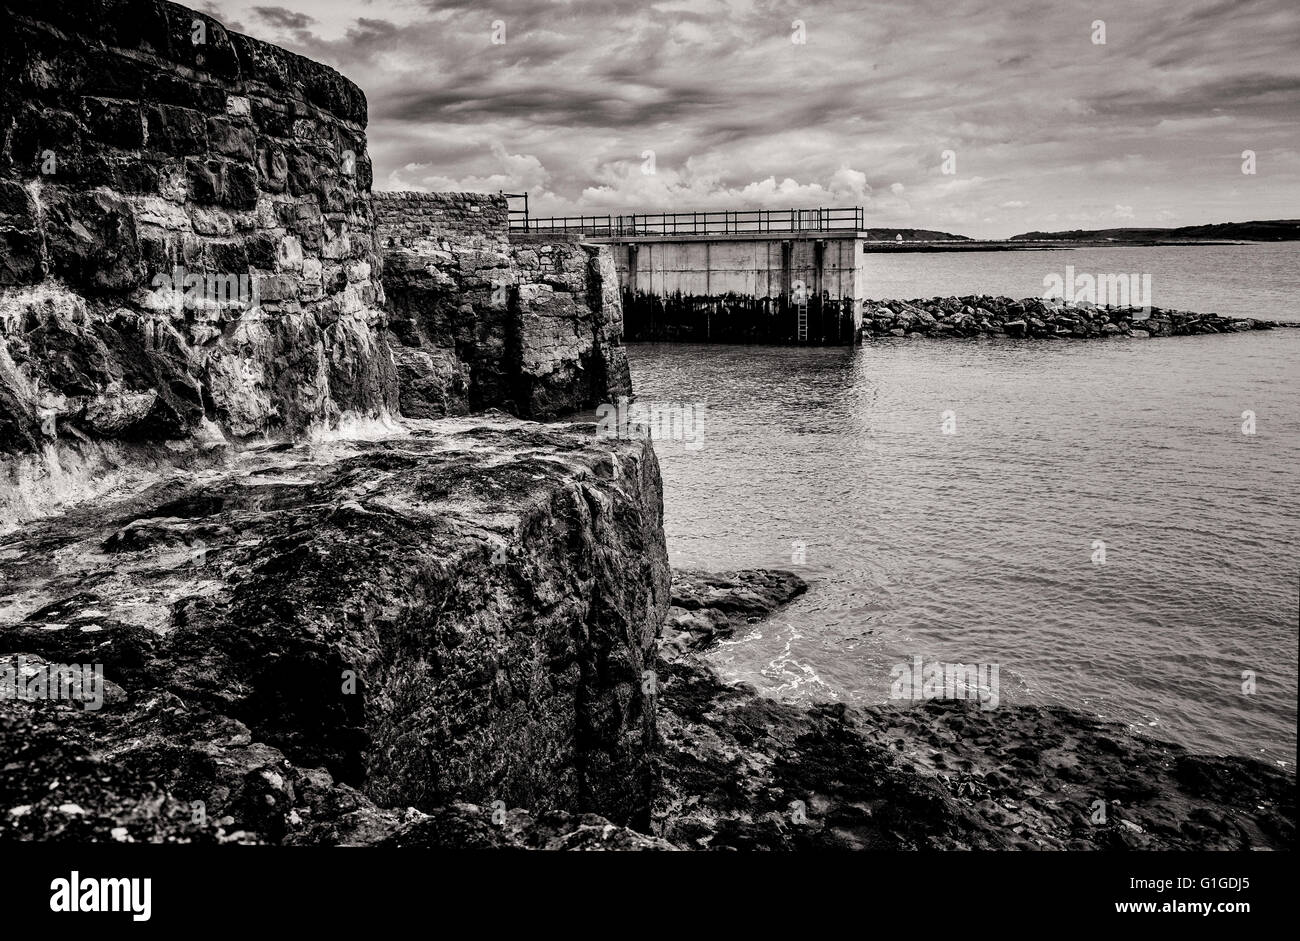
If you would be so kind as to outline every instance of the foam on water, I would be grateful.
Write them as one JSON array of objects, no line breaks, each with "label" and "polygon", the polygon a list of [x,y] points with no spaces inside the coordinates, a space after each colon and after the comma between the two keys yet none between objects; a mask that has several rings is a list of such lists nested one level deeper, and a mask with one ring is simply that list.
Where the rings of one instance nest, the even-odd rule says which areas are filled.
[{"label": "foam on water", "polygon": [[308,437],[313,444],[327,444],[335,442],[384,440],[408,434],[408,427],[385,410],[379,416],[364,415],[351,411],[344,411],[334,423],[319,423],[311,427]]}]

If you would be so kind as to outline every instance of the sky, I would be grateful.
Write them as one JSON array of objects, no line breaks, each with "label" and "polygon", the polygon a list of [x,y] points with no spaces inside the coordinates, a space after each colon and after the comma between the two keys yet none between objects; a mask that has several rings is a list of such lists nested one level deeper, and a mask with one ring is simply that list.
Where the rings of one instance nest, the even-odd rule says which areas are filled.
[{"label": "sky", "polygon": [[528,191],[533,216],[582,212],[864,206],[867,226],[925,228],[993,239],[1031,230],[1163,226],[1300,217],[1300,0],[494,0],[202,0],[190,3],[231,27],[333,66],[367,92],[375,190]]}]

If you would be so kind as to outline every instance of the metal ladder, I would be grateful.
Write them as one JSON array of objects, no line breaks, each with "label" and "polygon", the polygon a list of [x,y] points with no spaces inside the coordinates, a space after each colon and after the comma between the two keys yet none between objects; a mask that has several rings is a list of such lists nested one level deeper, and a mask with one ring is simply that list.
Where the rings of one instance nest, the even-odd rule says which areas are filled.
[{"label": "metal ladder", "polygon": [[796,304],[797,322],[797,340],[802,343],[807,342],[808,338],[808,303],[806,291],[801,300]]}]

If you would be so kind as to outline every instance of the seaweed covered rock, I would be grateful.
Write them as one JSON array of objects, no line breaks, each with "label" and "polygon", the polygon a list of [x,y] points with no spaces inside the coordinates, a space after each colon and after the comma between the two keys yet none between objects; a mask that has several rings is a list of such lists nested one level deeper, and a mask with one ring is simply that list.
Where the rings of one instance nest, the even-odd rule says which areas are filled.
[{"label": "seaweed covered rock", "polygon": [[837,703],[806,707],[762,697],[751,688],[723,683],[709,667],[689,659],[660,662],[654,833],[688,849],[1069,849],[1287,849],[1295,840],[1294,777],[1254,759],[1196,756],[1178,746],[1137,736],[1122,727],[1063,709],[1025,706],[984,711],[969,703],[938,700],[912,706],[855,707]]},{"label": "seaweed covered rock", "polygon": [[[1288,849],[1295,841],[1295,783],[1293,774],[1246,757],[1209,757],[1062,708],[1019,706],[983,710],[973,702],[935,700],[916,703],[861,706],[830,702],[809,707],[759,695],[751,686],[726,684],[707,663],[707,650],[719,634],[731,632],[738,614],[745,625],[759,621],[808,587],[792,572],[758,570],[715,574],[675,571],[672,602],[657,667],[657,732],[652,832],[685,849]],[[693,630],[691,619],[722,621],[726,632]]]},{"label": "seaweed covered rock", "polygon": [[767,614],[807,591],[808,585],[801,577],[789,571],[759,569],[720,573],[711,573],[678,569],[673,572],[671,603],[661,639],[660,656],[672,658],[689,652],[705,650],[716,640],[733,635],[739,626],[758,621]]}]

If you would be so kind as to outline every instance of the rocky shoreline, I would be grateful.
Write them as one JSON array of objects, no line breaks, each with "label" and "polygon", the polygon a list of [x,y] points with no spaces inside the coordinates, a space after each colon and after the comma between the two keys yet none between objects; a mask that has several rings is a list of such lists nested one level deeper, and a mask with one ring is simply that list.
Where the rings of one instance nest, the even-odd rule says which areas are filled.
[{"label": "rocky shoreline", "polygon": [[[8,758],[0,784],[0,839],[371,843],[392,834],[406,807],[441,808],[465,799],[547,811],[592,812],[623,822],[646,819],[654,713],[642,680],[668,600],[659,470],[650,443],[597,441],[590,425],[541,425],[498,414],[411,425],[406,435],[382,441],[279,445],[245,451],[220,472],[178,476],[116,501],[98,501],[25,526],[0,539],[0,663],[18,680],[0,696],[0,741]],[[101,695],[77,681],[66,694],[41,681],[52,666],[91,665],[102,671]]]},{"label": "rocky shoreline", "polygon": [[[659,655],[663,678],[659,702],[653,832],[685,849],[1008,849],[1291,849],[1295,834],[1295,776],[1252,758],[1195,756],[1179,746],[1135,735],[1123,727],[1065,709],[1024,706],[983,711],[974,702],[946,701],[864,707],[836,703],[802,707],[760,696],[751,686],[726,684],[701,658],[718,632],[697,637],[683,654],[678,638],[667,636]],[[807,588],[789,573],[743,572],[710,576],[713,610],[739,611],[752,620],[754,585],[766,586],[765,601],[778,606]],[[699,575],[677,573],[673,606],[697,601]]]},{"label": "rocky shoreline", "polygon": [[1079,339],[1120,337],[1143,338],[1228,333],[1298,326],[1294,324],[1247,318],[1232,318],[1163,308],[1103,307],[1084,301],[1065,303],[1058,299],[1026,298],[1018,300],[1003,296],[973,295],[972,296],[905,300],[864,301],[862,336],[866,339],[910,338],[967,338],[985,336],[1043,339]]},{"label": "rocky shoreline", "polygon": [[[296,717],[247,709],[260,680],[239,674],[259,667],[223,642],[224,653],[181,653],[197,639],[186,631],[169,646],[95,610],[45,609],[0,633],[7,649],[40,647],[49,659],[96,655],[107,660],[115,677],[101,711],[84,711],[75,703],[0,703],[0,739],[9,757],[0,795],[0,839],[569,850],[1040,849],[1283,849],[1294,843],[1294,777],[1253,759],[1206,757],[1067,710],[1024,706],[985,711],[965,701],[864,707],[830,704],[803,707],[764,697],[748,686],[725,684],[701,657],[718,638],[757,621],[808,589],[793,573],[761,570],[715,574],[679,571],[649,677],[652,737],[635,747],[650,763],[648,816],[631,813],[620,824],[601,814],[503,800],[449,801],[376,786],[374,756],[367,772],[331,757],[350,738],[327,720],[286,735]],[[145,517],[153,521],[130,548],[155,560],[135,568],[138,586],[159,563],[146,544],[179,535],[178,517]],[[323,692],[305,675],[281,705],[311,702],[316,715]],[[391,513],[374,501],[342,502],[332,517]],[[239,549],[218,542],[214,550],[239,565]],[[438,707],[431,701],[420,722],[436,727]],[[220,539],[221,521],[193,527]],[[77,598],[83,607],[104,604],[89,592]],[[422,806],[391,801],[401,794]],[[50,616],[68,622],[51,630]]]}]

